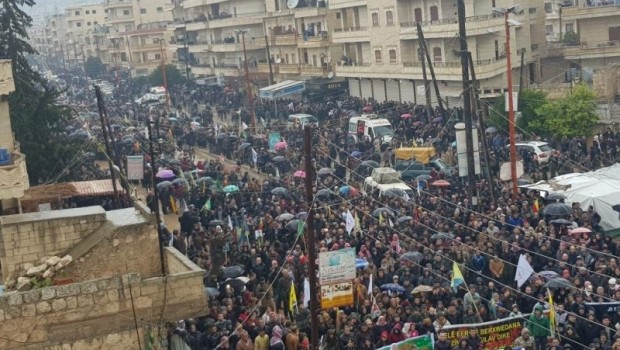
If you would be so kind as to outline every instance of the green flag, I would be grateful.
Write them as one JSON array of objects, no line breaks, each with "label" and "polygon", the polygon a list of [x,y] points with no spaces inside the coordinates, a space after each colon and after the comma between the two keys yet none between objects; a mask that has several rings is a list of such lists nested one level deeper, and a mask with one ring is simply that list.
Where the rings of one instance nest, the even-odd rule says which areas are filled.
[{"label": "green flag", "polygon": [[211,198],[209,198],[204,205],[202,209],[204,211],[212,210],[211,209]]},{"label": "green flag", "polygon": [[303,235],[304,233],[304,228],[305,224],[304,221],[300,220],[298,223],[297,230],[297,235],[298,237]]}]

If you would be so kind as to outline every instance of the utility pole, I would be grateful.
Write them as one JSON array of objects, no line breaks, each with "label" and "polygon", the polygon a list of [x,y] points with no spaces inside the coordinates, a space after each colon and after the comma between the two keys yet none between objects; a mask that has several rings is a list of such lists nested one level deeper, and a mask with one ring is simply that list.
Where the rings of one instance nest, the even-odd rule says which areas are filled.
[{"label": "utility pole", "polygon": [[63,69],[66,70],[66,65],[65,58],[64,47],[61,43],[60,47],[61,51],[61,56],[63,65]]},{"label": "utility pole", "polygon": [[524,76],[523,78],[524,72],[524,67],[525,49],[524,47],[521,51],[520,74],[519,79],[518,100],[517,102],[518,106],[518,110],[522,110],[522,101],[521,94],[523,90],[523,84]]},{"label": "utility pole", "polygon": [[477,205],[476,186],[476,179],[474,159],[473,128],[471,109],[471,86],[469,76],[468,53],[468,47],[466,29],[465,5],[464,0],[458,0],[457,5],[459,28],[460,54],[462,70],[463,90],[463,110],[465,123],[466,141],[468,180],[468,195],[471,205],[475,208]]},{"label": "utility pole", "polygon": [[426,72],[425,55],[423,46],[420,46],[418,50],[419,58],[421,63],[425,93],[426,106],[427,112],[427,116],[429,124],[432,122],[433,116],[433,112],[431,98],[431,93]]},{"label": "utility pole", "polygon": [[111,152],[110,145],[108,140],[108,136],[107,129],[104,119],[104,110],[103,99],[101,91],[99,86],[94,85],[98,109],[104,140],[107,156],[109,169],[111,174],[111,178],[114,194],[115,202],[115,206],[120,209],[120,200],[116,181],[116,177],[113,166],[113,163],[110,156]]},{"label": "utility pole", "polygon": [[471,77],[471,82],[473,89],[472,93],[474,101],[472,104],[474,112],[473,115],[478,116],[478,129],[479,141],[481,141],[483,156],[484,154],[486,166],[484,170],[485,176],[489,184],[490,194],[492,203],[496,200],[493,180],[491,176],[490,167],[489,149],[487,140],[485,123],[483,115],[481,111],[479,97],[477,81],[471,52],[468,52],[468,58]]},{"label": "utility pole", "polygon": [[511,62],[510,34],[509,19],[510,10],[506,9],[504,13],[505,21],[504,20],[506,41],[506,55],[507,65],[506,69],[508,90],[507,88],[508,97],[509,117],[510,155],[511,169],[512,191],[513,199],[516,199],[518,195],[517,178],[517,170],[516,161],[517,161],[515,133],[515,119],[513,95],[512,69]]},{"label": "utility pole", "polygon": [[269,42],[268,37],[269,36],[265,35],[265,39],[267,55],[267,60],[269,67],[269,84],[272,85],[273,85],[274,81],[273,76],[273,72],[272,63],[271,59]]},{"label": "utility pole", "polygon": [[166,69],[165,64],[165,59],[163,45],[164,40],[163,38],[159,38],[158,40],[160,44],[161,65],[163,80],[165,90],[166,104],[167,109],[170,110],[170,102],[168,90],[167,77]]},{"label": "utility pole", "polygon": [[187,36],[183,35],[184,50],[185,60],[186,81],[188,92],[190,88],[190,73],[191,75],[189,64],[189,52],[187,42]]},{"label": "utility pole", "polygon": [[74,55],[75,63],[77,67],[79,64],[77,52],[77,46],[75,41],[73,41]]},{"label": "utility pole", "polygon": [[254,109],[253,102],[253,90],[252,85],[250,81],[247,54],[245,40],[245,35],[248,30],[237,30],[236,33],[241,35],[242,39],[243,50],[244,58],[244,69],[246,84],[247,93],[248,101],[248,107],[250,114],[251,127],[253,132],[256,133],[256,125]]},{"label": "utility pole", "polygon": [[85,55],[83,45],[81,45],[81,49],[83,64],[84,72],[85,70],[86,57]]},{"label": "utility pole", "polygon": [[418,22],[416,23],[419,42],[419,44],[423,49],[427,61],[429,65],[429,69],[437,98],[439,108],[443,115],[445,111],[436,78],[434,70],[433,63],[431,60],[427,45],[425,40],[421,24]]},{"label": "utility pole", "polygon": [[318,350],[318,342],[319,338],[318,327],[318,301],[316,289],[318,285],[316,267],[316,261],[317,259],[315,247],[314,212],[312,205],[313,199],[314,168],[312,164],[312,143],[313,129],[311,125],[306,125],[304,129],[304,157],[306,174],[305,185],[307,210],[308,214],[306,222],[306,233],[308,253],[309,258],[308,269],[310,292],[310,299],[309,306],[311,333],[310,339],[311,343],[310,350]]},{"label": "utility pole", "polygon": [[155,155],[153,146],[152,117],[150,117],[147,121],[148,134],[149,138],[149,153],[151,160],[151,179],[153,187],[155,205],[156,209],[155,211],[156,221],[156,228],[159,245],[161,272],[162,276],[166,276],[166,272],[164,260],[164,250],[163,243],[161,239],[161,225],[162,221],[160,209],[160,205],[159,194],[156,187],[156,174],[158,170],[157,168]]}]

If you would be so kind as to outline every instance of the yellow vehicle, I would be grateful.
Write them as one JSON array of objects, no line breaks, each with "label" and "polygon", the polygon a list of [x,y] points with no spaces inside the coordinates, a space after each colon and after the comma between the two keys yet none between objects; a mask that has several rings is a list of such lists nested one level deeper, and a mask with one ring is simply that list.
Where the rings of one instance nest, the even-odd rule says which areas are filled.
[{"label": "yellow vehicle", "polygon": [[402,147],[395,150],[395,160],[414,160],[417,162],[424,164],[428,164],[432,159],[436,157],[436,151],[434,147]]}]

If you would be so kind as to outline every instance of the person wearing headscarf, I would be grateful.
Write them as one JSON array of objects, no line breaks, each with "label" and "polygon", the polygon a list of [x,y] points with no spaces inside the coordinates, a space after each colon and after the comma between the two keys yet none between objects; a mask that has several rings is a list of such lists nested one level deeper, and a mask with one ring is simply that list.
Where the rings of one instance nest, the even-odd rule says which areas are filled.
[{"label": "person wearing headscarf", "polygon": [[282,327],[275,325],[272,330],[270,341],[269,350],[285,350],[285,346],[282,340],[282,336],[283,332],[281,328]]}]

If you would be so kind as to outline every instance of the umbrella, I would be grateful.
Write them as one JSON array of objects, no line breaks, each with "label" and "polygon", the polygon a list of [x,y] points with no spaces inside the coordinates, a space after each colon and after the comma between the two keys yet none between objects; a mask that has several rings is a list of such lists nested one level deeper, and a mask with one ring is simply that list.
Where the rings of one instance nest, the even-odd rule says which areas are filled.
[{"label": "umbrella", "polygon": [[272,159],[273,162],[282,162],[286,160],[286,158],[282,156],[277,156]]},{"label": "umbrella", "polygon": [[566,199],[566,196],[562,195],[564,194],[556,193],[552,193],[548,195],[543,199],[550,201],[557,201]]},{"label": "umbrella", "polygon": [[218,289],[211,287],[206,287],[205,289],[205,293],[210,297],[216,297],[220,295],[220,291]]},{"label": "umbrella", "polygon": [[320,175],[328,175],[333,174],[333,169],[329,168],[322,168],[318,170],[317,174]]},{"label": "umbrella", "polygon": [[318,191],[317,191],[315,195],[317,197],[325,197],[330,196],[334,194],[334,192],[329,189],[323,189]]},{"label": "umbrella", "polygon": [[157,172],[156,175],[157,178],[166,179],[170,179],[176,177],[173,171],[171,170],[166,169],[162,169]]},{"label": "umbrella", "polygon": [[368,113],[372,112],[372,106],[366,106],[365,107],[364,106],[362,110],[364,113]]},{"label": "umbrella", "polygon": [[415,294],[423,292],[431,292],[433,291],[433,287],[425,285],[418,285],[420,286],[416,286],[412,291],[411,294]]},{"label": "umbrella", "polygon": [[559,278],[554,278],[547,281],[544,286],[547,288],[571,288],[573,287],[572,283],[568,280],[564,278],[558,277]]},{"label": "umbrella", "polygon": [[380,167],[380,164],[377,162],[372,160],[369,160],[361,162],[359,166],[362,167],[372,168],[372,169]]},{"label": "umbrella", "polygon": [[225,279],[231,278],[235,278],[241,276],[245,271],[245,267],[241,265],[234,265],[236,266],[231,266],[223,268],[222,278]]},{"label": "umbrella", "polygon": [[224,133],[220,133],[222,134],[218,134],[216,137],[216,139],[224,139],[228,138],[228,134]]},{"label": "umbrella", "polygon": [[416,180],[419,181],[427,181],[433,178],[431,177],[433,176],[431,176],[427,174],[422,174],[424,175],[420,175],[416,177]]},{"label": "umbrella", "polygon": [[353,151],[351,154],[352,157],[360,157],[362,154],[362,152],[358,151]]},{"label": "umbrella", "polygon": [[557,272],[553,271],[542,271],[538,273],[538,275],[546,279],[551,280],[549,279],[554,279],[559,277],[559,275]]},{"label": "umbrella", "polygon": [[447,187],[451,186],[450,182],[449,182],[445,180],[437,180],[432,183],[432,186],[439,187]]},{"label": "umbrella", "polygon": [[[292,232],[296,232],[298,228],[300,222],[304,222],[303,221],[296,219],[291,221],[285,226],[286,229]],[[305,227],[305,222],[304,225]]]},{"label": "umbrella", "polygon": [[593,232],[589,229],[584,227],[580,227],[575,229],[574,229],[569,232],[571,233],[575,233],[580,234],[585,233],[589,233]]},{"label": "umbrella", "polygon": [[439,233],[433,234],[431,237],[431,239],[436,240],[442,239],[444,240],[449,239],[453,239],[454,237],[454,235],[450,233],[447,233],[441,232]]},{"label": "umbrella", "polygon": [[620,212],[620,204],[615,204],[617,205],[613,205],[612,208],[614,211]]},{"label": "umbrella", "polygon": [[87,152],[83,154],[83,157],[88,158],[92,158],[96,157],[95,153],[91,152]]},{"label": "umbrella", "polygon": [[492,126],[485,129],[486,134],[487,133],[495,133],[497,132],[497,128]]},{"label": "umbrella", "polygon": [[403,119],[411,119],[412,117],[412,115],[408,113],[406,114],[402,114],[401,117]]},{"label": "umbrella", "polygon": [[210,185],[215,184],[215,180],[214,180],[210,177],[202,177],[196,180],[196,184],[200,184],[204,183]]},{"label": "umbrella", "polygon": [[225,187],[224,186],[223,191],[226,193],[232,193],[237,192],[239,191],[239,187],[235,185],[229,185]]},{"label": "umbrella", "polygon": [[296,214],[295,213],[295,218],[299,219],[304,220],[307,218],[308,214],[307,212],[300,212]]},{"label": "umbrella", "polygon": [[184,179],[180,178],[179,178],[172,181],[172,184],[177,185],[181,185],[187,188],[188,187],[189,187],[188,181]]},{"label": "umbrella", "polygon": [[405,291],[404,287],[400,286],[399,284],[393,283],[389,283],[387,284],[381,285],[381,287],[379,287],[383,290],[386,290],[398,293],[404,293]]},{"label": "umbrella", "polygon": [[378,218],[382,212],[384,214],[386,213],[391,216],[394,216],[394,211],[386,207],[384,207],[382,208],[375,209],[372,213],[372,217],[373,216]]},{"label": "umbrella", "polygon": [[383,192],[383,194],[385,197],[396,198],[405,198],[407,195],[404,190],[396,188],[392,188]]},{"label": "umbrella", "polygon": [[245,279],[242,279],[242,277],[237,277],[239,278],[230,278],[226,280],[222,283],[220,288],[226,288],[226,286],[229,286],[237,290],[242,289],[247,283]]},{"label": "umbrella", "polygon": [[399,223],[404,223],[409,221],[413,219],[413,217],[409,216],[404,216],[400,217],[396,220],[398,224]]},{"label": "umbrella", "polygon": [[359,195],[359,191],[355,188],[351,186],[341,186],[338,192],[341,196],[348,197],[354,197],[358,195]]},{"label": "umbrella", "polygon": [[362,268],[362,269],[368,266],[370,264],[364,259],[356,258],[356,268]]},{"label": "umbrella", "polygon": [[239,147],[238,149],[241,150],[251,146],[251,144],[249,143],[242,143]]},{"label": "umbrella", "polygon": [[215,219],[216,220],[211,220],[209,223],[210,226],[223,226],[226,224],[223,221]]},{"label": "umbrella", "polygon": [[173,184],[169,181],[163,181],[159,183],[158,182],[157,187],[156,185],[157,189],[161,191],[163,189],[168,187],[172,185]]},{"label": "umbrella", "polygon": [[407,252],[401,255],[400,260],[403,261],[414,261],[418,263],[424,258],[423,254],[417,251],[413,251],[411,252]]},{"label": "umbrella", "polygon": [[349,117],[353,117],[357,115],[358,113],[357,111],[353,110],[349,110],[346,112]]},{"label": "umbrella", "polygon": [[288,221],[294,218],[295,216],[293,214],[287,213],[283,213],[276,217],[276,220],[279,221]]},{"label": "umbrella", "polygon": [[531,182],[525,179],[518,179],[517,182],[518,185],[521,186],[527,185]]},{"label": "umbrella", "polygon": [[572,209],[569,205],[562,203],[552,203],[544,207],[542,212],[544,215],[553,216],[564,216],[569,215],[572,213]]},{"label": "umbrella", "polygon": [[568,220],[562,219],[556,219],[549,221],[553,224],[562,225],[572,225],[572,222]]},{"label": "umbrella", "polygon": [[276,187],[271,190],[271,194],[277,196],[284,197],[282,196],[286,196],[290,193],[289,192],[286,188],[282,187]]},{"label": "umbrella", "polygon": [[287,143],[283,141],[282,141],[280,142],[279,142],[274,145],[274,149],[277,151],[283,150],[287,148]]},{"label": "umbrella", "polygon": [[295,177],[301,178],[305,178],[306,176],[306,172],[302,170],[298,170],[292,175]]},{"label": "umbrella", "polygon": [[433,119],[432,122],[437,123],[443,122],[443,117],[437,117]]}]

